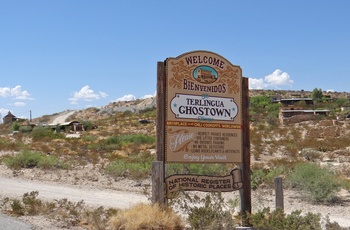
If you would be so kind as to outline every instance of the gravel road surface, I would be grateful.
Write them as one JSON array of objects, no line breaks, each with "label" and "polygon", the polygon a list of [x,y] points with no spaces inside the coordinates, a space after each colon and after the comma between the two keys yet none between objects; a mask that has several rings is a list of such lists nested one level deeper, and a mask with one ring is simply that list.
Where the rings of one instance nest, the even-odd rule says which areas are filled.
[{"label": "gravel road surface", "polygon": [[102,190],[90,188],[85,188],[81,187],[77,188],[63,185],[45,182],[34,181],[30,181],[14,178],[8,178],[0,177],[1,196],[6,197],[17,197],[22,196],[25,192],[37,191],[39,192],[38,199],[51,200],[68,199],[69,201],[76,202],[83,200],[86,205],[97,207],[101,206],[118,208],[123,209],[128,208],[133,205],[139,203],[145,203],[149,202],[147,197],[142,194],[128,192],[122,191]]},{"label": "gravel road surface", "polygon": [[0,230],[29,230],[33,229],[32,226],[32,225],[25,223],[13,217],[10,217],[1,213],[0,214]]}]

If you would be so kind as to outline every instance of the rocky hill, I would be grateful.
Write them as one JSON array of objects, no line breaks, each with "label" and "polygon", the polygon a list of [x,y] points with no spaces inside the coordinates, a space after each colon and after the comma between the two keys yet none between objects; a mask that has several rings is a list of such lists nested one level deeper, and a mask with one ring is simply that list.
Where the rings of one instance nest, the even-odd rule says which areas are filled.
[{"label": "rocky hill", "polygon": [[[156,107],[156,96],[151,98],[143,99],[139,99],[131,101],[127,101],[113,102],[105,106],[97,108],[89,108],[82,110],[77,111],[75,114],[75,118],[86,120],[96,120],[110,116],[115,114],[119,112],[138,112],[144,110],[151,109]],[[310,97],[312,92],[302,90],[298,91],[292,90],[250,90],[249,93],[250,97],[262,95],[266,94],[280,98]],[[348,98],[350,101],[350,92],[323,92],[324,96],[335,99],[340,98]],[[59,113],[54,116],[60,115],[62,113]]]}]

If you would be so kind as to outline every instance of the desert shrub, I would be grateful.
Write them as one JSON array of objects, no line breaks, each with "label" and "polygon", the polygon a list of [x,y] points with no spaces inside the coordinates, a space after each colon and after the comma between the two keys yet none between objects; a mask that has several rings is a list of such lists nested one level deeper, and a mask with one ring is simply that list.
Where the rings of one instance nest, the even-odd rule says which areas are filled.
[{"label": "desert shrub", "polygon": [[11,203],[11,213],[18,216],[21,216],[25,214],[25,210],[23,205],[22,204],[20,200],[16,199],[14,199]]},{"label": "desert shrub", "polygon": [[130,143],[137,145],[140,144],[150,144],[155,143],[155,138],[156,137],[142,134],[131,134],[129,135],[125,135],[119,136],[119,139],[122,145],[126,145]]},{"label": "desert shrub", "polygon": [[84,201],[72,202],[66,199],[56,200],[52,202],[43,201],[37,198],[39,194],[37,190],[24,194],[21,199],[16,199],[4,198],[0,200],[1,204],[0,209],[3,212],[10,213],[17,216],[40,215],[49,219],[53,219],[59,224],[61,229],[71,229],[75,226],[83,226],[87,229],[107,229],[107,223],[109,219],[117,213],[117,210],[112,208],[106,209],[102,207],[94,208],[89,207],[84,204]]},{"label": "desert shrub", "polygon": [[301,163],[296,165],[289,178],[292,184],[296,187],[301,189],[313,202],[319,203],[331,203],[336,201],[336,193],[340,188],[341,185],[335,174],[326,168],[323,168],[316,164],[310,163]]},{"label": "desert shrub", "polygon": [[37,140],[35,141],[42,140],[46,140],[57,139],[64,138],[64,134],[60,133],[55,133],[50,127],[38,126],[34,128],[31,133],[33,140]]},{"label": "desert shrub", "polygon": [[28,215],[35,215],[39,214],[44,205],[42,201],[39,199],[37,197],[39,193],[38,191],[33,191],[29,193],[25,193],[22,198],[22,201],[25,207],[26,211]]},{"label": "desert shrub", "polygon": [[280,167],[275,167],[267,169],[267,168],[258,169],[254,169],[252,170],[251,179],[251,188],[254,190],[258,188],[259,188],[259,186],[263,184],[273,186],[274,180],[275,177],[279,176],[285,172],[286,171],[284,167],[282,166],[278,166]]},{"label": "desert shrub", "polygon": [[18,154],[12,155],[14,156],[6,156],[3,160],[3,161],[7,167],[14,169],[27,168],[32,168],[36,167],[40,159],[41,155],[40,153],[35,152],[31,152],[27,150],[24,150]]},{"label": "desert shrub", "polygon": [[19,129],[20,132],[23,133],[28,133],[32,131],[32,127],[30,126],[21,126]]},{"label": "desert shrub", "polygon": [[[13,214],[17,216],[30,215],[36,215],[41,213],[46,212],[51,209],[51,207],[50,203],[45,203],[38,199],[37,197],[39,193],[37,192],[39,191],[33,191],[29,193],[25,193],[22,197],[22,199],[16,199],[10,200],[12,199],[7,198],[3,200],[1,209],[5,211],[8,211]],[[9,211],[8,209],[9,206]]]},{"label": "desert shrub", "polygon": [[6,139],[8,138],[2,137],[0,139],[0,149],[4,151],[7,150],[17,150],[25,147],[24,143],[20,141],[16,141],[16,142]]},{"label": "desert shrub", "polygon": [[323,93],[321,88],[317,89],[319,88],[314,88],[314,89],[311,94],[312,99],[316,102],[321,102],[323,98]]},{"label": "desert shrub", "polygon": [[274,126],[278,125],[278,121],[279,123],[278,117],[277,117],[273,114],[268,114],[266,117],[266,121],[269,125]]},{"label": "desert shrub", "polygon": [[38,167],[44,169],[49,169],[56,168],[67,169],[69,166],[65,163],[58,160],[55,156],[43,155],[37,152],[33,152],[26,150],[24,150],[19,153],[11,156],[9,155],[4,157],[3,160],[4,164],[8,167],[14,169],[27,168],[31,168]]},{"label": "desert shrub", "polygon": [[85,130],[92,130],[95,126],[93,122],[92,121],[84,120],[85,121],[81,121],[81,123]]},{"label": "desert shrub", "polygon": [[134,149],[138,146],[145,144],[155,145],[155,138],[156,137],[142,134],[131,134],[129,135],[111,136],[107,138],[101,143],[100,142],[100,147],[105,150],[114,150],[132,146],[134,147]]},{"label": "desert shrub", "polygon": [[326,218],[325,225],[325,229],[328,230],[349,230],[349,227],[342,227],[336,222],[331,222],[328,216]]},{"label": "desert shrub", "polygon": [[315,150],[311,148],[305,148],[301,150],[301,156],[302,156],[306,159],[310,161],[316,161],[320,159],[321,159],[322,155],[322,152],[317,150]]},{"label": "desert shrub", "polygon": [[272,100],[269,96],[265,95],[260,95],[262,96],[255,96],[250,98],[250,103],[251,105],[250,109],[252,112],[259,113],[266,112],[266,107],[270,105],[272,101]]},{"label": "desert shrub", "polygon": [[154,156],[147,152],[142,152],[138,154],[127,158],[123,158],[117,159],[111,162],[106,168],[106,172],[114,177],[127,177],[134,180],[143,179],[149,177],[151,170],[152,161],[154,161]]},{"label": "desert shrub", "polygon": [[166,207],[162,207],[156,204],[139,204],[127,209],[119,212],[114,216],[112,216],[109,222],[109,229],[115,230],[142,229],[180,229],[184,229],[181,217],[180,217],[171,209]]},{"label": "desert shrub", "polygon": [[139,111],[139,114],[147,117],[156,117],[156,108],[154,107],[149,107],[151,108],[146,108]]},{"label": "desert shrub", "polygon": [[106,140],[101,140],[96,143],[91,143],[86,147],[90,150],[97,151],[111,151],[116,150],[121,148],[120,138],[117,136],[110,136],[105,139]]},{"label": "desert shrub", "polygon": [[19,131],[20,127],[20,124],[16,122],[15,121],[12,125],[12,130],[15,131]]},{"label": "desert shrub", "polygon": [[67,169],[70,167],[68,163],[63,162],[58,159],[57,157],[49,155],[45,155],[47,156],[41,156],[38,163],[38,168],[43,169],[51,169],[55,168],[60,169]]},{"label": "desert shrub", "polygon": [[190,225],[192,229],[204,229],[208,230],[227,229],[234,229],[237,221],[234,219],[232,214],[230,210],[234,210],[235,207],[231,207],[238,204],[230,201],[226,202],[223,197],[221,193],[217,192],[207,193],[205,197],[201,197],[196,194],[191,196],[192,193],[180,192],[180,197],[170,200],[169,204],[177,210],[180,210],[187,215],[187,221]]},{"label": "desert shrub", "polygon": [[96,136],[89,135],[83,136],[82,140],[83,139],[85,141],[92,142],[96,140],[98,138]]},{"label": "desert shrub", "polygon": [[106,137],[105,144],[105,149],[119,149],[121,145],[121,142],[119,136],[111,136],[107,138]]},{"label": "desert shrub", "polygon": [[320,221],[321,219],[319,214],[307,213],[305,215],[301,215],[301,210],[293,211],[291,214],[287,215],[280,209],[271,212],[269,208],[265,208],[261,210],[254,214],[248,215],[249,223],[257,230],[278,230],[282,229],[295,230],[301,230],[299,229],[308,230],[320,230],[321,226]]}]

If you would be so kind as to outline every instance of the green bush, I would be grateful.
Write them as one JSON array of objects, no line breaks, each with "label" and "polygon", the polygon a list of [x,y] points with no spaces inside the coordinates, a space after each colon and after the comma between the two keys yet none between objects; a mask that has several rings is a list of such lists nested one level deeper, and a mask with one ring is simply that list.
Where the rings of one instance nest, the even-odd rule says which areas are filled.
[{"label": "green bush", "polygon": [[133,144],[150,144],[155,143],[155,138],[154,136],[150,136],[142,134],[132,134],[128,135],[125,135],[119,136],[119,139],[122,145],[126,145],[130,143]]},{"label": "green bush", "polygon": [[37,167],[43,169],[49,169],[56,168],[67,169],[69,166],[65,163],[58,160],[55,156],[43,155],[37,152],[33,152],[26,150],[12,156],[5,156],[3,159],[4,164],[8,167],[13,169],[28,168],[32,168]]},{"label": "green bush", "polygon": [[20,200],[16,199],[14,199],[11,204],[11,210],[14,215],[21,216],[25,214],[25,208],[22,204]]},{"label": "green bush", "polygon": [[123,147],[134,146],[138,146],[144,144],[155,144],[155,138],[156,137],[147,135],[141,134],[129,134],[131,135],[111,136],[106,139],[105,139],[103,143],[101,143],[101,148],[105,150],[114,150],[119,149]]},{"label": "green bush", "polygon": [[19,129],[20,132],[24,133],[28,133],[32,131],[32,127],[30,126],[21,126]]},{"label": "green bush", "polygon": [[106,172],[111,175],[115,177],[127,177],[135,180],[142,179],[146,178],[150,176],[152,161],[154,161],[154,156],[153,156],[148,153],[144,153],[142,152],[134,156],[131,156],[128,158],[117,159],[111,162],[106,168]]},{"label": "green bush", "polygon": [[69,165],[68,164],[61,161],[54,156],[48,155],[46,156],[41,156],[40,160],[39,161],[37,166],[41,169],[51,169],[55,168],[60,169],[68,169],[69,167]]},{"label": "green bush", "polygon": [[25,150],[20,153],[12,156],[8,156],[3,159],[4,164],[10,168],[16,169],[25,168],[32,168],[36,167],[41,157],[41,155],[40,153],[32,152]]},{"label": "green bush", "polygon": [[81,121],[82,126],[83,126],[86,131],[88,130],[92,130],[95,126],[93,122],[91,121]]},{"label": "green bush", "polygon": [[19,131],[20,127],[20,124],[16,122],[15,121],[12,125],[12,130],[15,131]]},{"label": "green bush", "polygon": [[22,198],[22,201],[25,206],[27,214],[30,215],[36,215],[40,213],[40,210],[43,206],[43,202],[36,197],[40,194],[39,193],[38,191],[33,191],[29,193],[25,193]]},{"label": "green bush", "polygon": [[88,142],[92,142],[98,139],[97,138],[96,136],[89,135],[85,135],[87,136],[83,136],[83,140]]},{"label": "green bush", "polygon": [[321,219],[320,214],[307,213],[306,215],[302,215],[300,210],[295,211],[288,215],[287,215],[280,209],[271,212],[269,208],[265,208],[254,214],[248,215],[248,219],[251,225],[257,230],[279,230],[283,229],[294,230],[322,230],[320,222]]},{"label": "green bush", "polygon": [[149,107],[151,108],[146,108],[142,110],[139,111],[139,114],[147,117],[156,117],[156,108],[154,107]]},{"label": "green bush", "polygon": [[272,186],[273,186],[274,180],[275,177],[279,176],[285,172],[285,168],[282,166],[278,166],[280,167],[275,167],[268,169],[260,169],[252,170],[251,179],[251,187],[253,190],[257,189],[260,185],[265,184]]},{"label": "green bush", "polygon": [[301,189],[313,202],[320,203],[331,203],[336,201],[336,192],[340,189],[341,185],[335,174],[326,168],[323,168],[316,164],[310,163],[301,163],[295,166],[294,170],[289,177],[292,184],[296,187]]},{"label": "green bush", "polygon": [[49,139],[47,140],[56,139],[64,138],[64,134],[60,133],[55,133],[50,127],[38,126],[36,127],[35,127],[31,133],[33,140],[42,140]]},{"label": "green bush", "polygon": [[117,136],[112,136],[108,137],[105,141],[105,144],[110,145],[116,144],[120,144],[120,138]]},{"label": "green bush", "polygon": [[182,210],[182,212],[187,214],[187,221],[190,225],[192,229],[214,230],[221,229],[233,229],[237,224],[235,219],[230,211],[234,209],[234,207],[229,206],[229,203],[226,203],[221,193],[207,193],[205,197],[202,198],[196,195],[192,197],[188,193],[182,192],[181,194],[181,198],[177,198],[173,200],[170,200],[170,204],[174,209],[178,209]]}]

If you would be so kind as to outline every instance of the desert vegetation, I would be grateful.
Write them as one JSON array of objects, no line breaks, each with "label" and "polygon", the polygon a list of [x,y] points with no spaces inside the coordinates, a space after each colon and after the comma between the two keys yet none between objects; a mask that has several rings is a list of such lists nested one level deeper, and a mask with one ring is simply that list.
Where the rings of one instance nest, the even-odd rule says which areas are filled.
[{"label": "desert vegetation", "polygon": [[[285,189],[302,191],[304,201],[318,204],[337,205],[342,202],[337,193],[341,190],[350,191],[350,121],[346,119],[346,113],[340,110],[340,106],[349,106],[349,100],[341,98],[333,101],[328,100],[316,89],[309,96],[315,99],[315,108],[330,109],[330,117],[320,117],[315,120],[280,126],[278,116],[280,105],[272,102],[271,95],[276,92],[266,91],[257,95],[252,95],[250,111],[251,127],[250,133],[252,164],[251,186],[253,190],[272,188],[275,176],[283,177]],[[75,167],[100,164],[102,172],[115,179],[126,178],[133,180],[142,180],[151,177],[151,165],[155,158],[156,108],[147,108],[136,113],[128,111],[112,113],[95,108],[92,108],[75,113],[71,119],[78,120],[86,127],[86,131],[80,133],[80,138],[68,138],[65,131],[58,132],[41,125],[29,130],[25,122],[8,125],[0,125],[0,149],[7,153],[0,157],[1,163],[14,170],[22,168],[35,168],[43,170],[70,170]],[[169,201],[169,207],[149,206],[142,205],[126,210],[106,210],[102,207],[94,210],[88,209],[79,203],[75,204],[65,200],[49,203],[37,199],[37,193],[24,194],[23,199],[4,199],[2,209],[14,215],[45,215],[57,218],[68,218],[70,226],[83,226],[87,229],[130,229],[228,229],[240,224],[241,213],[235,212],[239,204],[238,200],[224,200],[220,193],[210,193],[201,197],[181,191],[178,198]],[[257,229],[321,229],[320,223],[321,219],[320,214],[295,212],[286,215],[282,210],[273,210],[263,208],[252,213],[249,217],[250,224]],[[224,164],[168,164],[168,174],[185,174],[225,175],[236,165]],[[326,229],[344,229],[337,224],[326,220]],[[150,213],[158,216],[157,223],[145,215]],[[181,210],[185,215],[181,216],[172,210]],[[43,116],[43,121],[50,121],[49,116]],[[127,227],[139,222],[139,226]],[[132,221],[141,217],[140,222]],[[142,119],[150,122],[141,123]]]}]

